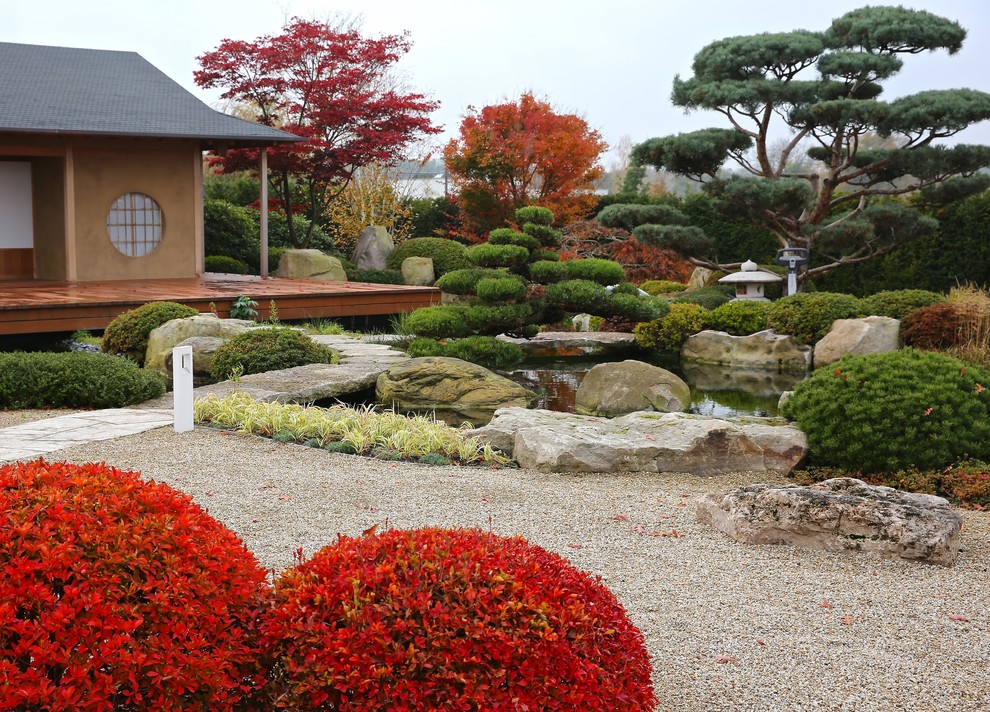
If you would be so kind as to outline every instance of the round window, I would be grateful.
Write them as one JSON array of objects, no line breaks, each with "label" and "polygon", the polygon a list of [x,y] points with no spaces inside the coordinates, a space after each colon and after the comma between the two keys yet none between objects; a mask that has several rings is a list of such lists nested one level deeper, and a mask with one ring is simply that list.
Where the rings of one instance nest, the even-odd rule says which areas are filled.
[{"label": "round window", "polygon": [[107,218],[107,229],[111,242],[117,250],[127,256],[138,257],[149,254],[160,244],[164,225],[161,207],[150,197],[141,193],[128,193],[118,198],[110,208]]}]

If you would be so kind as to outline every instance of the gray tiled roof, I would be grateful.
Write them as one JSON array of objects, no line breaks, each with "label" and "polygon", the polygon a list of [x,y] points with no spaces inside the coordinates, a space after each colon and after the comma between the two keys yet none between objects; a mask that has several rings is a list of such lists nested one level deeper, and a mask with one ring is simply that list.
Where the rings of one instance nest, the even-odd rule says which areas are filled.
[{"label": "gray tiled roof", "polygon": [[0,132],[81,134],[123,136],[146,136],[229,141],[245,145],[290,141],[296,137],[272,128],[223,114],[212,109],[136,53],[7,43],[0,43]]}]

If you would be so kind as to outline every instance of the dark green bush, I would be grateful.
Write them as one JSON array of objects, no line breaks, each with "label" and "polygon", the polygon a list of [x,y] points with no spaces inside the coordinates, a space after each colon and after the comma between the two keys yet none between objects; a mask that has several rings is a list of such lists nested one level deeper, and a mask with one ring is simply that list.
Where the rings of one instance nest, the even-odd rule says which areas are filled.
[{"label": "dark green bush", "polygon": [[117,408],[161,396],[165,391],[164,379],[156,372],[143,370],[130,361],[106,354],[88,353],[15,353],[0,353],[0,409],[75,407]]},{"label": "dark green bush", "polygon": [[613,292],[610,301],[610,311],[612,315],[621,317],[625,320],[637,322],[648,322],[668,313],[670,308],[664,300],[654,300],[653,298]]},{"label": "dark green bush", "polygon": [[273,274],[277,272],[280,259],[282,254],[286,248],[274,247],[269,247],[268,254],[269,274]]},{"label": "dark green bush", "polygon": [[898,319],[902,319],[913,310],[945,302],[945,296],[932,291],[909,289],[904,290],[882,291],[861,299],[861,308],[862,314],[867,316],[872,315],[884,316]]},{"label": "dark green bush", "polygon": [[467,249],[465,254],[469,261],[479,266],[492,268],[501,267],[509,268],[520,267],[526,264],[530,253],[526,248],[514,245],[499,245],[488,243],[483,243]]},{"label": "dark green bush", "polygon": [[246,207],[258,202],[260,198],[260,183],[258,178],[244,173],[237,174],[220,174],[206,176],[203,181],[205,197],[208,201],[224,201],[240,207]]},{"label": "dark green bush", "polygon": [[784,404],[782,414],[795,420],[807,436],[812,458],[817,463],[877,472],[888,472],[913,466],[924,470],[945,467],[966,457],[990,459],[990,387],[990,371],[939,353],[905,349],[891,353],[844,357],[797,385],[792,396]]},{"label": "dark green bush", "polygon": [[225,256],[239,261],[255,268],[259,263],[260,244],[259,229],[249,209],[221,200],[206,200],[203,205],[204,227],[204,246],[207,254]]},{"label": "dark green bush", "polygon": [[246,274],[249,272],[249,266],[245,263],[237,259],[223,255],[210,255],[205,258],[205,271],[213,273]]},{"label": "dark green bush", "polygon": [[635,340],[641,348],[653,350],[678,351],[688,337],[707,328],[710,312],[699,305],[688,303],[676,303],[670,305],[670,311],[665,315],[652,321],[638,324],[634,329]]},{"label": "dark green bush", "polygon": [[587,280],[568,280],[551,284],[546,287],[545,297],[548,303],[568,312],[586,312],[594,314],[604,314],[609,312],[611,303],[611,294],[599,283]]},{"label": "dark green bush", "polygon": [[465,338],[448,340],[443,343],[432,339],[419,338],[411,341],[406,350],[410,357],[439,356],[457,358],[483,366],[490,369],[508,369],[523,361],[524,354],[520,346],[489,336],[471,336]]},{"label": "dark green bush", "polygon": [[266,327],[252,329],[231,339],[217,349],[211,367],[211,375],[217,380],[224,380],[239,372],[244,375],[288,368],[315,363],[337,363],[340,356],[330,348],[316,342],[307,335],[295,329],[284,327]]},{"label": "dark green bush", "polygon": [[540,302],[532,301],[524,304],[518,304],[497,306],[489,305],[473,305],[465,307],[465,314],[470,333],[481,334],[497,334],[504,331],[514,332],[531,321],[535,313],[540,307]]},{"label": "dark green bush", "polygon": [[197,315],[199,312],[192,308],[175,302],[151,302],[121,314],[111,321],[104,332],[100,350],[106,353],[123,356],[139,365],[143,365],[150,332],[170,320]]},{"label": "dark green bush", "polygon": [[771,303],[748,300],[729,301],[711,311],[707,328],[725,332],[737,336],[744,336],[758,332],[767,328],[767,321]]},{"label": "dark green bush", "polygon": [[539,249],[540,243],[538,239],[529,235],[514,230],[510,228],[499,228],[490,232],[487,239],[489,244],[498,245],[514,245],[522,247],[529,251]]},{"label": "dark green bush", "polygon": [[559,261],[560,257],[559,253],[549,249],[538,249],[532,251],[530,255],[530,260],[534,263],[538,261],[548,261],[555,262]]},{"label": "dark green bush", "polygon": [[550,261],[541,260],[532,263],[529,268],[530,278],[535,282],[542,284],[549,284],[555,282],[559,282],[569,278],[569,274],[565,262]]},{"label": "dark green bush", "polygon": [[471,267],[471,263],[467,259],[465,255],[466,249],[462,244],[449,239],[430,237],[420,237],[406,240],[397,246],[388,258],[387,265],[390,269],[400,269],[403,261],[409,257],[427,257],[433,260],[434,273],[438,278],[452,271]]},{"label": "dark green bush", "polygon": [[471,335],[472,330],[467,321],[466,307],[457,305],[440,305],[418,309],[410,313],[406,318],[406,326],[410,332],[419,336],[434,338],[456,338]]},{"label": "dark green bush", "polygon": [[538,206],[528,206],[516,210],[515,215],[516,221],[521,224],[532,223],[541,226],[549,226],[553,223],[554,215],[550,209]]},{"label": "dark green bush", "polygon": [[[295,247],[290,240],[288,220],[285,215],[278,212],[270,212],[268,218],[269,248],[277,247],[285,249]],[[333,238],[327,235],[317,224],[312,231],[309,244],[305,247],[323,251],[334,255],[335,249]],[[306,216],[299,214],[293,214],[293,226],[297,242],[303,240],[311,222]],[[260,212],[252,209],[251,213],[258,232],[260,221]]]},{"label": "dark green bush", "polygon": [[621,265],[611,260],[593,258],[569,260],[561,263],[566,267],[570,279],[592,281],[605,286],[618,284],[625,279],[625,272]]},{"label": "dark green bush", "polygon": [[443,292],[450,294],[465,295],[476,295],[477,283],[483,279],[503,277],[510,275],[506,270],[479,268],[458,269],[447,273],[436,281],[435,286]]},{"label": "dark green bush", "polygon": [[487,278],[481,279],[476,285],[476,295],[483,301],[489,303],[496,303],[522,299],[527,295],[527,284],[523,279],[506,276],[505,277]]},{"label": "dark green bush", "polygon": [[673,293],[676,292],[681,292],[687,289],[687,285],[682,283],[668,280],[649,280],[640,284],[640,288],[652,295]]},{"label": "dark green bush", "polygon": [[528,222],[523,225],[523,231],[537,240],[539,244],[546,248],[555,248],[559,246],[560,240],[560,232],[548,226]]},{"label": "dark green bush", "polygon": [[630,282],[621,282],[623,283],[616,284],[612,290],[612,294],[625,294],[640,297],[644,297],[639,288],[634,284]]},{"label": "dark green bush", "polygon": [[673,300],[675,302],[697,304],[709,310],[713,310],[720,306],[729,302],[734,292],[733,288],[720,285],[713,285],[700,288],[684,293]]},{"label": "dark green bush", "polygon": [[825,292],[799,293],[782,298],[771,304],[767,325],[779,334],[791,335],[801,342],[813,345],[827,333],[836,319],[856,318],[861,315],[861,304],[858,298],[845,294]]},{"label": "dark green bush", "polygon": [[369,283],[388,284],[403,284],[404,282],[401,271],[395,270],[368,270],[356,268],[345,270],[349,281]]}]

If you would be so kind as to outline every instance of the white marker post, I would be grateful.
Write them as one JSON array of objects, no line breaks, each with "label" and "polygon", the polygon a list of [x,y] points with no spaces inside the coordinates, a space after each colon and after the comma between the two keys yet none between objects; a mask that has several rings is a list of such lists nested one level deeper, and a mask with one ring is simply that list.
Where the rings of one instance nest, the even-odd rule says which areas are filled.
[{"label": "white marker post", "polygon": [[181,346],[173,349],[173,404],[174,426],[175,432],[180,433],[193,430],[193,355],[191,346]]}]

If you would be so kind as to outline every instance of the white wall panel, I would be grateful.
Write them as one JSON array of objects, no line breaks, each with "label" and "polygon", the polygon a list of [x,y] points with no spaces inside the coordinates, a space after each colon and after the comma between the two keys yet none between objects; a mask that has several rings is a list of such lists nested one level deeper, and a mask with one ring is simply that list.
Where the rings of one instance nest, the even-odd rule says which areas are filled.
[{"label": "white wall panel", "polygon": [[33,227],[31,177],[31,167],[28,162],[0,161],[0,249],[11,248],[33,248]]}]

